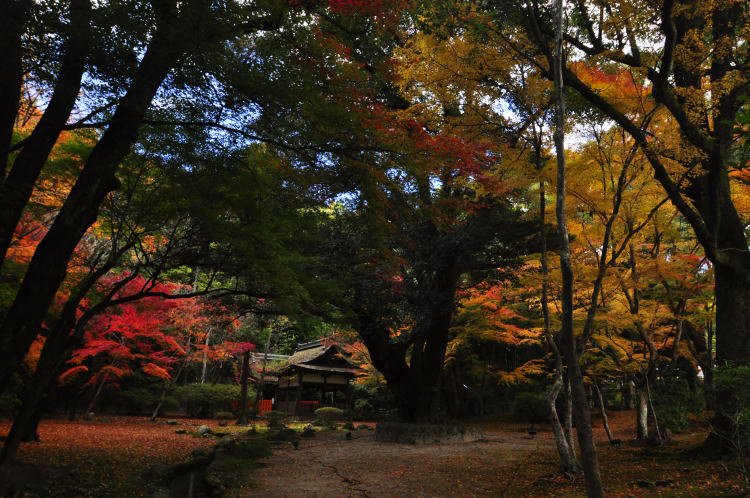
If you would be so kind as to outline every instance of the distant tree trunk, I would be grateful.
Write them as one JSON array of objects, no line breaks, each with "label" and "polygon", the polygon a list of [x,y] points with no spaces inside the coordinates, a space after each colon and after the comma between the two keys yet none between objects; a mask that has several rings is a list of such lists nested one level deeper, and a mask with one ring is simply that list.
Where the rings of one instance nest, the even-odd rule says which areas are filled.
[{"label": "distant tree trunk", "polygon": [[190,356],[191,348],[192,344],[190,335],[187,341],[186,350],[178,369],[169,381],[165,383],[162,388],[159,400],[151,415],[150,420],[154,422],[159,415],[166,397],[168,386],[176,383],[185,367]]},{"label": "distant tree trunk", "polygon": [[162,388],[159,400],[152,413],[150,419],[151,421],[155,421],[159,414],[165,400],[166,396],[166,388]]},{"label": "distant tree trunk", "polygon": [[242,366],[240,382],[240,387],[241,387],[239,403],[240,414],[236,423],[239,425],[248,424],[248,418],[247,408],[248,400],[248,384],[250,364],[250,350],[248,349],[243,354]]},{"label": "distant tree trunk", "polygon": [[[261,372],[253,408],[254,416],[260,411],[259,409],[260,403],[264,397],[265,379],[268,355],[270,348],[273,334],[271,329],[266,342],[262,363]],[[238,424],[241,422],[238,419]]]},{"label": "distant tree trunk", "polygon": [[200,383],[204,384],[206,380],[207,367],[208,361],[208,351],[212,329],[209,327],[206,334],[202,361],[201,378]]},{"label": "distant tree trunk", "polygon": [[101,379],[91,400],[87,407],[86,412],[87,415],[93,411],[99,398],[104,386],[108,376],[106,375]]},{"label": "distant tree trunk", "polygon": [[633,410],[635,406],[635,387],[634,383],[630,380],[627,379],[623,381],[622,386],[621,392],[622,398],[621,409],[626,410]]},{"label": "distant tree trunk", "polygon": [[556,112],[554,140],[557,159],[557,182],[556,213],[560,245],[560,264],[562,276],[562,293],[561,297],[562,313],[561,349],[567,366],[573,398],[573,405],[578,439],[581,450],[581,457],[588,496],[594,498],[603,497],[603,492],[593,435],[587,397],[578,358],[577,346],[574,334],[573,311],[573,285],[574,281],[566,216],[566,166],[564,138],[565,134],[565,104],[562,69],[563,63],[563,30],[564,4],[563,0],[557,0],[555,54],[553,58]]},{"label": "distant tree trunk", "polygon": [[649,413],[653,422],[654,427],[655,431],[654,436],[655,436],[655,440],[658,445],[662,445],[664,442],[660,428],[658,418],[654,407],[650,388],[647,377],[646,382],[646,390],[648,403]]},{"label": "distant tree trunk", "polygon": [[613,436],[609,425],[608,418],[604,401],[601,391],[598,384],[594,384],[594,390],[596,394],[597,398],[597,403],[599,407],[600,413],[602,417],[604,428],[610,444],[612,444],[613,440]]},{"label": "distant tree trunk", "polygon": [[648,437],[648,399],[646,390],[645,386],[638,386],[637,392],[638,396],[638,404],[636,410],[636,440],[646,440]]}]

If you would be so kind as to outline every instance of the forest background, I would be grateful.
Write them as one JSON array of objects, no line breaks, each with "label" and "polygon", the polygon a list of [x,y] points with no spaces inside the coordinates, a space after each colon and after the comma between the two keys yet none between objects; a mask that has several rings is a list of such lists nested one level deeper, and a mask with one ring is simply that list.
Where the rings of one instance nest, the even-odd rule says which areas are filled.
[{"label": "forest background", "polygon": [[[607,396],[610,404],[635,407],[639,439],[684,428],[687,413],[710,407],[715,415],[705,448],[717,454],[743,453],[747,415],[745,386],[750,358],[750,264],[746,232],[748,212],[748,7],[740,0],[587,2],[329,0],[325,2],[262,0],[243,2],[186,1],[58,2],[10,0],[0,30],[0,165],[0,390],[4,414],[15,420],[0,459],[13,460],[22,440],[32,437],[44,410],[129,400],[172,402],[179,385],[239,381],[250,351],[273,336],[274,352],[291,353],[296,343],[336,333],[369,369],[359,407],[391,406],[407,421],[430,422],[506,409],[517,389],[544,393],[564,471],[584,469],[590,495],[602,495],[587,398]],[[574,418],[581,451],[579,464],[573,439]]]}]

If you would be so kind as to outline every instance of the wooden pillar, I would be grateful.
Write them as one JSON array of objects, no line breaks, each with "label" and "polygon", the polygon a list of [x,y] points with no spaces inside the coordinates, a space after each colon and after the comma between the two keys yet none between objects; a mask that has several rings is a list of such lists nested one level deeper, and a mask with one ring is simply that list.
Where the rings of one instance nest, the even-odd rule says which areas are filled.
[{"label": "wooden pillar", "polygon": [[295,416],[299,414],[299,407],[301,399],[302,387],[302,381],[303,377],[301,369],[298,373],[298,383],[295,400],[295,404],[293,413]]},{"label": "wooden pillar", "polygon": [[321,399],[321,406],[325,406],[325,398],[327,383],[327,375],[323,373],[323,383]]},{"label": "wooden pillar", "polygon": [[351,378],[347,377],[346,399],[346,410],[351,412],[352,408],[351,403],[352,395],[351,382]]}]

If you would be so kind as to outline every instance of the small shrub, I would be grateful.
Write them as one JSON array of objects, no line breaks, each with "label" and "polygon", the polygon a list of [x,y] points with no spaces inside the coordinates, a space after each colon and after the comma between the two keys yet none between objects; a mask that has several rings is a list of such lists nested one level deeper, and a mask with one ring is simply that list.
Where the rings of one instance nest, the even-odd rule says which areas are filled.
[{"label": "small shrub", "polygon": [[270,445],[267,440],[260,438],[243,438],[239,439],[228,440],[226,446],[229,453],[235,457],[249,459],[256,459],[265,458],[271,455]]},{"label": "small shrub", "polygon": [[344,411],[338,408],[332,407],[324,407],[316,409],[314,413],[316,417],[327,425],[332,426],[336,421],[341,420],[344,416]]},{"label": "small shrub", "polygon": [[268,433],[268,441],[283,441],[292,442],[296,441],[300,438],[298,434],[295,430],[288,428],[281,428],[281,429]]},{"label": "small shrub", "polygon": [[257,418],[258,412],[251,408],[249,408],[244,410],[240,410],[236,412],[236,418],[239,418],[244,416],[246,420],[254,420]]},{"label": "small shrub", "polygon": [[358,399],[354,402],[353,409],[356,414],[357,418],[369,418],[375,415],[375,410],[373,406],[369,400],[365,399]]},{"label": "small shrub", "polygon": [[355,430],[355,427],[351,421],[347,421],[343,426],[344,429],[349,430]]},{"label": "small shrub", "polygon": [[233,414],[231,412],[225,411],[219,411],[214,414],[214,418],[218,420],[228,420],[234,418]]},{"label": "small shrub", "polygon": [[548,421],[548,409],[546,401],[543,394],[525,392],[517,394],[514,399],[512,409],[512,417],[515,422],[522,423],[543,423]]},{"label": "small shrub", "polygon": [[269,427],[274,428],[279,428],[284,427],[285,423],[291,418],[291,415],[285,412],[279,411],[268,411],[265,415],[268,422]]},{"label": "small shrub", "polygon": [[305,438],[315,437],[316,433],[315,429],[314,428],[310,423],[303,428],[302,434],[301,432],[301,437],[307,437]]}]

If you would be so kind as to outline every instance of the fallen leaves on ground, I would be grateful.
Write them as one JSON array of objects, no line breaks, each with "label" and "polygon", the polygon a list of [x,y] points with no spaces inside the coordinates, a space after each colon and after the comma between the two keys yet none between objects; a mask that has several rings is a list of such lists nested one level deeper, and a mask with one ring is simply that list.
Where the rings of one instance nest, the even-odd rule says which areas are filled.
[{"label": "fallen leaves on ground", "polygon": [[[180,426],[165,425],[134,417],[112,417],[109,422],[45,420],[39,426],[40,443],[23,443],[19,455],[19,460],[24,463],[64,468],[74,473],[82,488],[92,491],[94,496],[130,497],[148,496],[150,490],[143,475],[156,465],[169,465],[187,457],[193,450],[210,447],[216,443],[215,439],[194,438],[189,435],[175,434],[175,430],[181,428],[192,430],[203,424],[216,425],[215,421],[180,419]],[[11,426],[8,422],[0,421],[0,434],[5,435]]]}]

